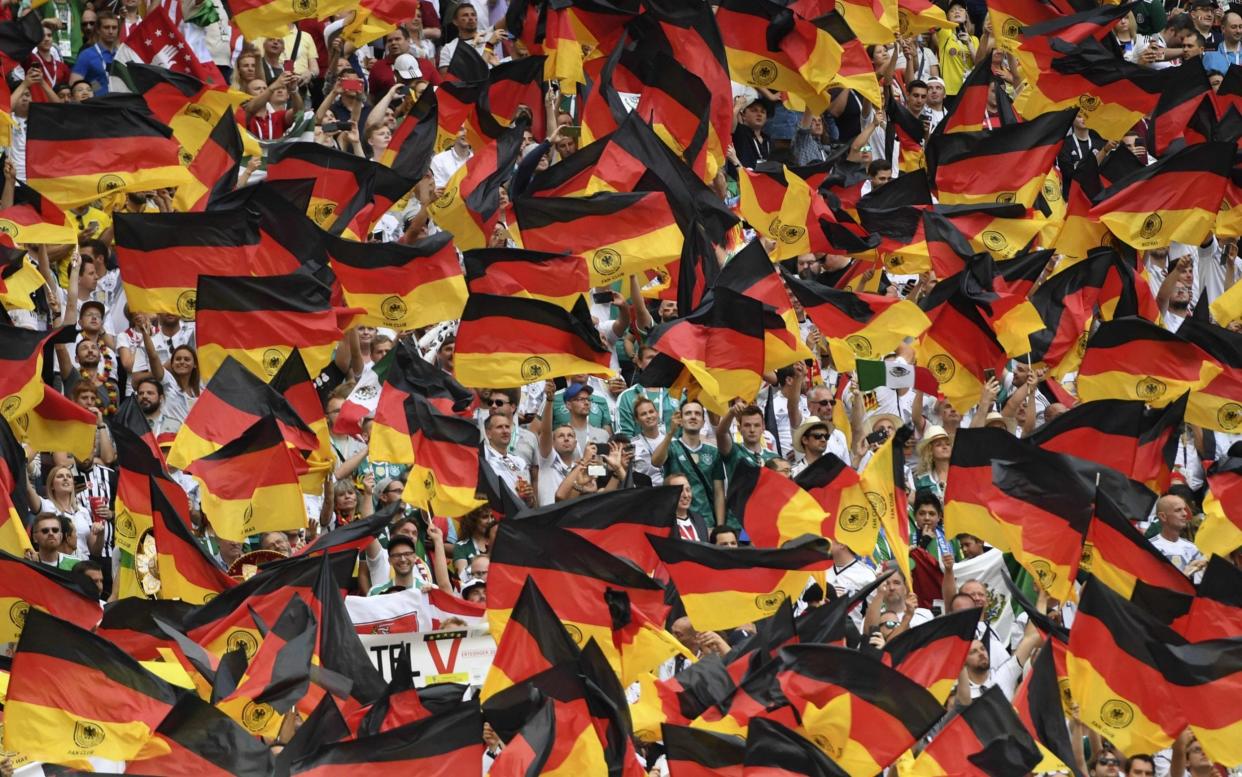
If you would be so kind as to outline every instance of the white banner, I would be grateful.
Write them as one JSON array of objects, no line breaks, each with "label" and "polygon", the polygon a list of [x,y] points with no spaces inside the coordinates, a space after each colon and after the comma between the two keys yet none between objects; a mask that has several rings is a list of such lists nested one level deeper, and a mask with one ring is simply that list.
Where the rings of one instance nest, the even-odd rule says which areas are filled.
[{"label": "white banner", "polygon": [[415,687],[421,688],[436,683],[459,683],[481,686],[492,663],[496,650],[496,644],[486,629],[432,631],[403,634],[382,634],[360,635],[360,639],[369,657],[386,681],[390,681],[403,651],[409,651]]}]

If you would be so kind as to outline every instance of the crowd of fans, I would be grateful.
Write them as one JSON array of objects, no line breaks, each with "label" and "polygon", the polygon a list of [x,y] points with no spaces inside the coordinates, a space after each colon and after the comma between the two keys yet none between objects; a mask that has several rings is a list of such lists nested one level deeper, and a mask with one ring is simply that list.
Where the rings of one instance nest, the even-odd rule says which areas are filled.
[{"label": "crowd of fans", "polygon": [[[1033,624],[999,625],[991,587],[955,571],[1003,555],[972,535],[945,536],[943,502],[955,434],[961,428],[990,426],[1026,437],[1068,409],[1036,388],[1053,377],[1019,357],[987,383],[967,414],[914,388],[859,390],[856,378],[836,371],[823,337],[795,304],[802,336],[817,357],[767,374],[754,402],[736,400],[722,416],[670,389],[643,386],[636,377],[656,354],[645,342],[652,329],[681,315],[675,302],[644,299],[638,282],[626,281],[590,310],[601,338],[614,352],[615,379],[578,375],[504,389],[478,389],[475,410],[487,466],[530,508],[593,493],[665,485],[682,487],[675,528],[682,539],[733,547],[749,542],[739,518],[725,506],[730,484],[742,463],[794,476],[828,453],[860,470],[886,439],[909,427],[905,455],[914,563],[926,571],[909,591],[901,575],[889,577],[854,619],[854,645],[876,650],[902,632],[943,614],[981,605],[986,612],[950,706],[965,704],[995,684],[1011,697],[1041,640]],[[47,281],[33,311],[8,311],[15,324],[34,329],[77,328],[76,340],[56,345],[49,382],[98,418],[95,450],[88,460],[53,450],[29,450],[32,559],[88,578],[104,600],[116,597],[117,553],[113,510],[120,462],[107,423],[125,402],[136,403],[158,439],[169,444],[202,392],[193,321],[131,309],[127,303],[113,248],[113,213],[171,211],[171,193],[154,190],[73,208],[79,244],[31,247],[30,257]],[[457,46],[472,45],[490,66],[528,53],[503,29],[507,1],[419,2],[419,13],[373,44],[355,49],[340,33],[350,18],[302,22],[282,38],[247,41],[229,35],[226,11],[214,0],[198,41],[231,85],[252,97],[238,111],[239,122],[260,141],[305,139],[378,160],[416,96],[439,85]],[[735,134],[715,190],[736,205],[736,169],[771,160],[803,165],[835,158],[844,172],[866,172],[864,192],[887,185],[897,171],[883,112],[848,89],[835,90],[825,113],[790,111],[776,93],[734,84]],[[31,101],[86,101],[110,93],[108,69],[119,44],[148,8],[141,0],[49,0],[34,10],[46,19],[44,40],[7,76],[12,87],[13,133],[4,168],[4,207],[24,177],[25,115]],[[483,604],[497,518],[487,506],[453,521],[403,505],[395,522],[361,554],[355,595],[434,587]],[[1018,61],[999,46],[983,2],[950,0],[946,16],[961,25],[868,48],[882,86],[932,130],[976,64],[989,60],[1005,100],[1024,89]],[[257,548],[288,556],[323,533],[400,501],[410,467],[371,458],[366,434],[331,436],[334,468],[323,497],[306,497],[306,528],[231,542],[215,537],[199,507],[194,479],[173,473],[190,495],[195,531],[225,569]],[[1145,0],[1112,33],[1126,60],[1152,68],[1205,67],[1217,88],[1228,66],[1242,63],[1242,12],[1207,0],[1173,8]],[[1242,436],[1186,426],[1178,431],[1174,485],[1149,515],[1131,517],[1157,550],[1193,579],[1207,563],[1193,542],[1205,488],[1204,468],[1242,442]],[[1201,245],[1175,245],[1142,253],[1141,264],[1165,326],[1174,332],[1195,307],[1215,300],[1239,278],[1238,243],[1212,236]],[[1188,733],[1164,753],[1123,755],[1087,727],[1071,722],[1082,770],[1093,776],[1202,775],[1219,773]],[[426,344],[425,333],[358,327],[348,331],[316,385],[331,425],[357,382],[404,337]],[[440,231],[425,208],[473,153],[464,133],[432,158],[427,179],[404,210],[387,214],[369,240],[408,240]],[[542,169],[578,152],[577,100],[548,89],[548,136],[528,135],[518,169]],[[1106,141],[1077,121],[1058,160],[1064,174],[1088,155],[1133,154],[1146,165],[1148,127],[1141,122],[1119,143]],[[867,559],[834,542],[829,594],[846,596],[869,584],[893,557],[885,542]],[[670,629],[694,654],[724,653],[749,631],[700,632],[684,617]],[[806,279],[838,278],[855,260],[843,255],[805,254],[787,264]],[[890,275],[882,285],[890,295],[920,298],[937,279]],[[452,373],[455,341],[450,334],[423,348],[426,360]],[[1073,623],[1074,604],[1041,599],[1041,607],[1067,627]],[[240,185],[263,180],[263,159],[255,157],[241,173]],[[997,91],[990,91],[981,125],[1001,123]],[[904,345],[885,358],[913,366],[914,346]],[[491,239],[494,246],[512,245],[502,223]],[[838,427],[840,402],[852,433]],[[823,595],[816,588],[801,607]],[[1230,559],[1242,566],[1242,547]]]}]

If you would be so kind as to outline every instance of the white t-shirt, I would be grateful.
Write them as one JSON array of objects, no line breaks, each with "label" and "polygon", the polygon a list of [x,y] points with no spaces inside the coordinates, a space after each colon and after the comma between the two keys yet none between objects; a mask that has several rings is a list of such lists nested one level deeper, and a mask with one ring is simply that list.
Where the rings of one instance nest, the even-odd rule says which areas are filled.
[{"label": "white t-shirt", "polygon": [[1190,541],[1180,537],[1173,541],[1169,541],[1160,535],[1149,538],[1149,542],[1179,570],[1184,571],[1187,566],[1193,562],[1202,558],[1202,554],[1196,546]]},{"label": "white t-shirt", "polygon": [[436,154],[432,157],[429,168],[433,175],[435,187],[444,187],[457,171],[468,161],[472,154],[468,154],[464,157],[459,157],[454,148],[450,148]]},{"label": "white t-shirt", "polygon": [[1016,657],[1011,657],[1000,665],[992,667],[986,680],[982,683],[970,682],[971,699],[979,698],[985,690],[995,685],[999,687],[1007,700],[1012,700],[1023,674],[1023,667]]},{"label": "white t-shirt", "polygon": [[570,463],[566,464],[554,449],[547,457],[540,456],[538,464],[539,474],[537,490],[538,505],[543,506],[553,504],[556,500],[556,493],[571,468],[577,456],[572,454]]},{"label": "white t-shirt", "polygon": [[[860,560],[856,559],[840,569],[834,567],[826,571],[825,578],[827,583],[837,589],[838,595],[848,597],[875,581],[875,572]],[[863,606],[857,606],[849,612],[856,628],[861,632],[863,625]]]},{"label": "white t-shirt", "polygon": [[518,479],[530,481],[529,463],[518,454],[502,453],[497,451],[489,444],[485,444],[483,448],[487,462],[494,472],[516,493]]},{"label": "white t-shirt", "polygon": [[662,468],[652,465],[651,460],[654,450],[658,447],[664,436],[664,429],[662,425],[656,436],[650,438],[640,434],[635,437],[633,441],[635,453],[632,466],[634,472],[650,477],[653,486],[663,485],[663,475]]}]

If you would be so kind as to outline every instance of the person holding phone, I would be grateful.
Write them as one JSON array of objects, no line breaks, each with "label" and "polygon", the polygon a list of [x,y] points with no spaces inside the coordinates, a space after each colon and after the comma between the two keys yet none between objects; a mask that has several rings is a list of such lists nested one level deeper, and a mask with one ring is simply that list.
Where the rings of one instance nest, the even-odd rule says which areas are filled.
[{"label": "person holding phone", "polygon": [[254,79],[246,86],[251,98],[243,107],[246,118],[245,125],[250,132],[261,140],[271,140],[281,138],[295,122],[302,109],[302,99],[297,89],[297,78],[292,73],[282,72],[270,83],[265,84],[263,79]]},{"label": "person holding phone", "polygon": [[[50,515],[66,519],[72,524],[77,536],[77,546],[72,555],[79,560],[102,555],[104,516],[92,514],[91,509],[77,499],[77,492],[85,488],[85,481],[79,476],[75,476],[73,467],[65,465],[55,465],[48,472],[45,482],[47,497],[40,497],[32,482],[27,482],[28,494],[31,505],[38,505],[39,515]],[[100,512],[107,510],[106,505],[100,505]]]},{"label": "person holding phone", "polygon": [[968,14],[965,0],[951,0],[946,14],[953,27],[937,29],[935,36],[940,64],[940,76],[944,82],[946,95],[953,96],[958,94],[967,75],[975,66],[975,57],[979,44],[978,38],[970,33],[968,27]]}]

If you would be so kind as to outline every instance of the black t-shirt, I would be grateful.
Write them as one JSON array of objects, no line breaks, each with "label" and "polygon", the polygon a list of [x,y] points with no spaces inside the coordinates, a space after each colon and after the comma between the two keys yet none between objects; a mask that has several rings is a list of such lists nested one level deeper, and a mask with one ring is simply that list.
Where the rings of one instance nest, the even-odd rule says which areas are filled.
[{"label": "black t-shirt", "polygon": [[733,144],[738,160],[744,168],[753,168],[759,162],[769,158],[771,151],[769,138],[765,135],[756,136],[749,127],[739,124],[733,132]]}]

